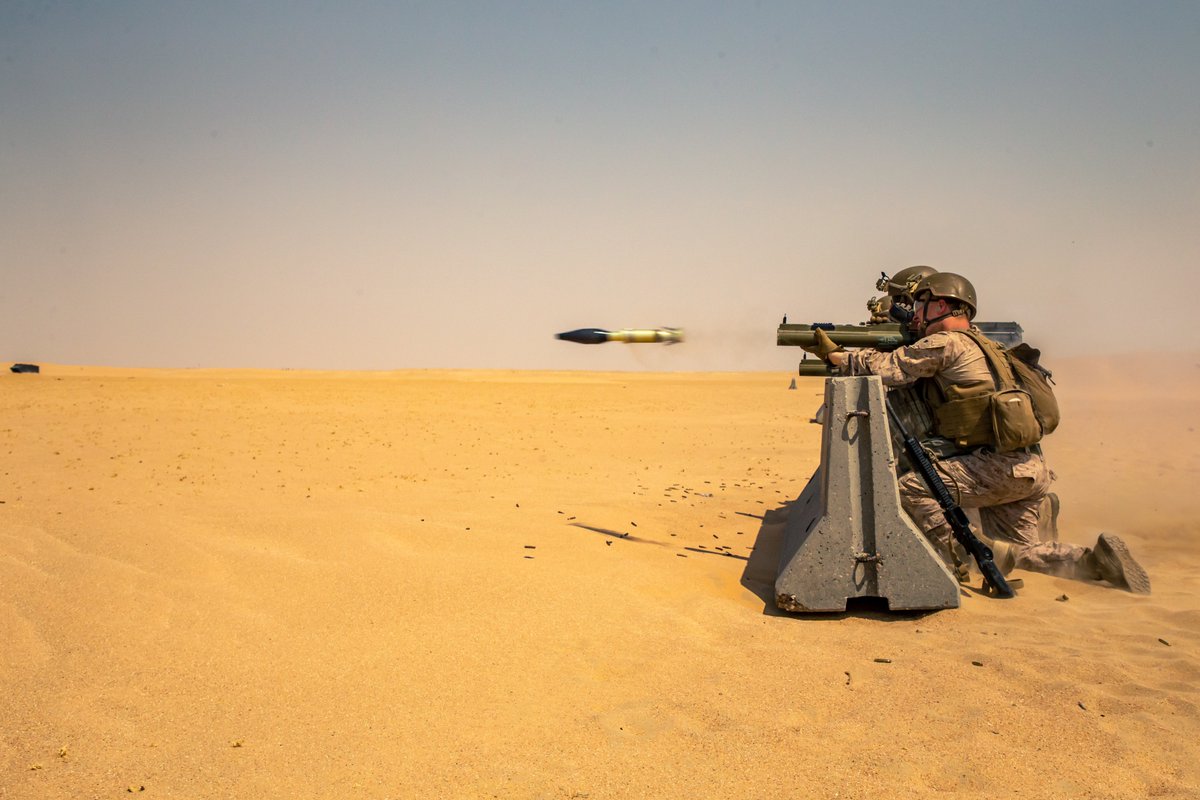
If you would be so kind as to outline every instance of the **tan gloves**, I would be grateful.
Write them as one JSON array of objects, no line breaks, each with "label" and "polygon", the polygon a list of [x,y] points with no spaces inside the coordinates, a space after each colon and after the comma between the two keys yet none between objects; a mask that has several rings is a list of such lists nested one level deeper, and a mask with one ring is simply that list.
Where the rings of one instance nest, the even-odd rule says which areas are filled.
[{"label": "tan gloves", "polygon": [[823,329],[817,328],[814,332],[814,344],[810,346],[804,346],[802,349],[826,361],[829,361],[829,355],[835,352],[839,352],[844,351],[844,348],[834,343],[831,338],[827,335]]}]

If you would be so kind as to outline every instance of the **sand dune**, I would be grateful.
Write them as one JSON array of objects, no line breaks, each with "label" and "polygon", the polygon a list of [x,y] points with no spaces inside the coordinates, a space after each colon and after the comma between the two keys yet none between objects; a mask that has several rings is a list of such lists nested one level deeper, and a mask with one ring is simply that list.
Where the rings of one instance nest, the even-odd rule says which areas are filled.
[{"label": "sand dune", "polygon": [[770,543],[818,460],[819,428],[807,422],[820,398],[819,380],[789,392],[787,374],[633,374],[482,372],[338,373],[45,367],[42,375],[0,375],[0,721],[0,798],[173,797],[588,797],[881,797],[1194,798],[1200,790],[1200,356],[1152,360],[1079,360],[1055,364],[1066,421],[1046,446],[1063,500],[1062,538],[1090,544],[1101,529],[1121,533],[1152,575],[1150,597],[1028,573],[1015,601],[966,596],[960,610],[918,615],[846,614],[813,619],[777,614],[769,603]]}]

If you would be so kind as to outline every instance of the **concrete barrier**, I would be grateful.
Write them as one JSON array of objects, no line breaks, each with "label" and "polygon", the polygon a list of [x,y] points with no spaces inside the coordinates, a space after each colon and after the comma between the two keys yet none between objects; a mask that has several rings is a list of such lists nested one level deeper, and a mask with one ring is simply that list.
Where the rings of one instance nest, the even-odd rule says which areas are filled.
[{"label": "concrete barrier", "polygon": [[890,610],[955,608],[959,605],[959,585],[925,538],[899,506],[895,461],[882,384],[877,376],[826,378],[823,418],[821,464],[793,506],[787,524],[775,588],[777,605],[784,610],[798,612],[844,611],[850,598],[865,597],[885,599]]}]

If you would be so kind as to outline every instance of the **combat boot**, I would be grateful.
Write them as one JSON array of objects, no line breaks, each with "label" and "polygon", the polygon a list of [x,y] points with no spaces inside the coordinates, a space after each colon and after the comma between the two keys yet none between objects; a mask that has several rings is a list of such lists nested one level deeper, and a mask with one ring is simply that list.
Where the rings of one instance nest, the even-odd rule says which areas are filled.
[{"label": "combat boot", "polygon": [[1107,581],[1116,587],[1125,589],[1135,594],[1150,594],[1150,580],[1146,572],[1130,553],[1128,547],[1118,536],[1108,533],[1101,533],[1090,553],[1085,557],[1084,564],[1087,569],[1093,572],[1096,578]]},{"label": "combat boot", "polygon": [[983,532],[979,532],[976,537],[992,551],[994,562],[1002,574],[1007,577],[1015,568],[1017,557],[1017,546],[1009,541],[991,537]]},{"label": "combat boot", "polygon": [[994,562],[1002,574],[1006,577],[1015,569],[1017,554],[1017,549],[1015,545],[1007,541],[997,539],[984,541],[992,551]]}]

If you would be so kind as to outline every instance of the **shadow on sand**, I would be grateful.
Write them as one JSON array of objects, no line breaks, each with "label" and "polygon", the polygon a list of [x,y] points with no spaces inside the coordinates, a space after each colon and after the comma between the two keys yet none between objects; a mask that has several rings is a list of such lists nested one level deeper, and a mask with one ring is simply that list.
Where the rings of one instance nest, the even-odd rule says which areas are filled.
[{"label": "shadow on sand", "polygon": [[665,543],[635,536],[627,532],[617,531],[609,529],[593,526],[578,522],[572,522],[568,525],[616,539],[622,539],[627,541],[651,544],[659,546],[667,546]]},{"label": "shadow on sand", "polygon": [[[890,611],[886,598],[848,597],[846,611],[800,613],[786,612],[778,608],[775,601],[775,586],[789,513],[795,501],[790,501],[761,515],[738,511],[733,513],[760,520],[760,526],[749,556],[740,555],[721,549],[687,546],[678,549],[688,552],[746,561],[740,584],[763,601],[763,615],[789,617],[806,621],[833,620],[852,617],[874,619],[891,622],[919,618],[933,612],[927,611]],[[627,531],[620,531],[577,522],[569,522],[570,526],[611,538],[663,547],[674,547],[670,543],[639,537]]]}]

